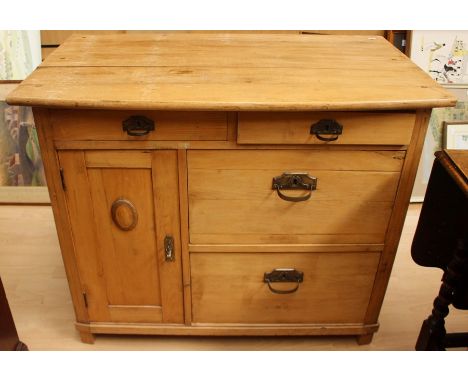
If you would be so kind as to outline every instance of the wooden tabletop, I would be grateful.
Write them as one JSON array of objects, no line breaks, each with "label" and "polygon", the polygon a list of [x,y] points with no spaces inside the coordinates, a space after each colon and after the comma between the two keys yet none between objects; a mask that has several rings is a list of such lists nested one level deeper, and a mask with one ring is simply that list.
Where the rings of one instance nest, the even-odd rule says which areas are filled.
[{"label": "wooden tabletop", "polygon": [[361,110],[411,109],[453,106],[457,100],[382,37],[356,36],[329,36],[274,34],[168,34],[95,35],[73,35],[53,53],[16,89],[7,98],[7,103],[50,107],[120,109],[199,110],[253,110],[276,111]]}]

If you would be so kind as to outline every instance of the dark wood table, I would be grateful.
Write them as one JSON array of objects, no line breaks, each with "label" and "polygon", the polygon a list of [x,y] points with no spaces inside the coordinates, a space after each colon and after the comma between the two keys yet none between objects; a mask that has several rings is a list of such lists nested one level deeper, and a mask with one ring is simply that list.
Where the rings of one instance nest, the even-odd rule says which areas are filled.
[{"label": "dark wood table", "polygon": [[11,312],[9,306],[3,286],[1,278],[0,279],[0,351],[19,350],[28,350],[27,346],[19,340],[18,335]]},{"label": "dark wood table", "polygon": [[416,350],[443,350],[450,347],[463,347],[468,346],[468,333],[455,333],[447,334],[445,328],[445,318],[448,314],[450,305],[458,309],[468,310],[468,150],[446,150],[437,152],[417,228],[412,245],[412,257],[415,262],[422,266],[441,268],[444,272],[439,293],[434,301],[432,313],[423,323],[416,345]]}]

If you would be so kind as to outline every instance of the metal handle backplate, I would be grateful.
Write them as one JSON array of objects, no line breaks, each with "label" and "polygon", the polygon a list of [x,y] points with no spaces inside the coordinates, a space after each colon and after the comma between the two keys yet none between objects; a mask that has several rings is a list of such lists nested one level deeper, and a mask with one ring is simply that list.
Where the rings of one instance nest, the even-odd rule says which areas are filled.
[{"label": "metal handle backplate", "polygon": [[[332,141],[336,141],[341,133],[342,135],[343,126],[335,120],[329,119],[323,119],[312,125],[310,130],[310,134],[314,134],[319,140],[328,142]],[[331,137],[325,137],[324,135],[327,135]]]},{"label": "metal handle backplate", "polygon": [[122,122],[122,127],[124,132],[125,132],[130,136],[134,136],[138,137],[140,136],[144,136],[155,130],[155,126],[154,121],[144,116],[140,116],[136,115],[137,116],[132,116]]},{"label": "metal handle backplate", "polygon": [[[264,274],[264,282],[268,284],[269,289],[274,293],[279,294],[288,294],[296,292],[298,290],[299,286],[303,281],[303,272],[297,271],[296,269],[288,268],[279,268]],[[281,289],[277,289],[272,286],[272,283],[283,283],[285,282],[290,283],[295,282],[296,284],[294,288],[285,290]]]},{"label": "metal handle backplate", "polygon": [[[286,172],[281,175],[273,178],[272,185],[272,189],[276,190],[279,197],[284,200],[288,201],[297,202],[304,201],[308,200],[311,196],[313,190],[317,189],[317,178],[311,176],[307,173],[291,172]],[[289,196],[282,193],[282,190],[307,190],[310,192],[305,195],[301,196]]]},{"label": "metal handle backplate", "polygon": [[176,261],[175,260],[174,241],[174,240],[172,236],[166,236],[164,240],[165,256],[165,261],[170,262]]}]

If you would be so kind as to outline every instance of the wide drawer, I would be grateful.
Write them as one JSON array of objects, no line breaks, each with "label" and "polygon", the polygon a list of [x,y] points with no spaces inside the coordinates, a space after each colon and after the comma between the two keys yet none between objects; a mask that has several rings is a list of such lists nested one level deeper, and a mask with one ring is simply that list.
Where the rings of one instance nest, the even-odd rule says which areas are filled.
[{"label": "wide drawer", "polygon": [[[174,141],[179,140],[196,141],[200,140],[215,141],[227,139],[227,117],[225,112],[175,112],[153,111],[106,111],[84,110],[56,110],[52,112],[51,121],[54,139],[59,140],[124,140],[128,141],[155,140],[167,140]],[[154,130],[139,136],[130,134],[141,134],[141,130],[126,132],[122,124],[132,116],[142,116],[154,122]]]},{"label": "wide drawer", "polygon": [[[192,311],[193,323],[265,323],[269,324],[294,323],[363,323],[374,281],[380,254],[375,252],[365,253],[307,253],[261,254],[239,253],[191,253]],[[302,273],[302,282],[271,282],[270,286],[264,281],[265,273],[270,273],[277,269],[292,269]],[[274,293],[279,291],[294,291],[290,293]]]},{"label": "wide drawer", "polygon": [[[190,233],[190,243],[197,244],[351,244],[358,243],[383,244],[396,193],[405,152],[401,151],[246,150],[189,150],[188,155],[188,178]],[[281,194],[291,197],[310,195],[310,199],[298,202],[283,200],[273,186],[273,179],[286,172],[307,173],[317,179],[316,189],[312,191],[298,190],[282,190]]]},{"label": "wide drawer", "polygon": [[[241,144],[325,144],[392,145],[406,145],[410,143],[413,127],[415,123],[415,114],[407,112],[395,112],[391,113],[377,112],[326,112],[290,113],[240,112],[238,118],[238,135],[237,142]],[[329,121],[334,121],[341,126],[341,134],[334,134],[328,129],[336,125]],[[311,132],[312,127],[321,121],[322,124],[314,128],[324,131],[323,133]]]}]

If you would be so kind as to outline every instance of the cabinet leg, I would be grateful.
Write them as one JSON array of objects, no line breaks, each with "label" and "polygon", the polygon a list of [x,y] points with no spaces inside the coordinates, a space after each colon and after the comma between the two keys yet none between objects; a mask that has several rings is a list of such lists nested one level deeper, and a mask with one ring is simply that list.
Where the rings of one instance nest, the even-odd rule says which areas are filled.
[{"label": "cabinet leg", "polygon": [[90,332],[80,331],[81,342],[89,344],[94,344],[95,340],[95,336],[94,334]]},{"label": "cabinet leg", "polygon": [[369,334],[368,334],[357,336],[356,342],[357,340],[358,345],[365,345],[370,344],[373,338],[373,333]]}]

